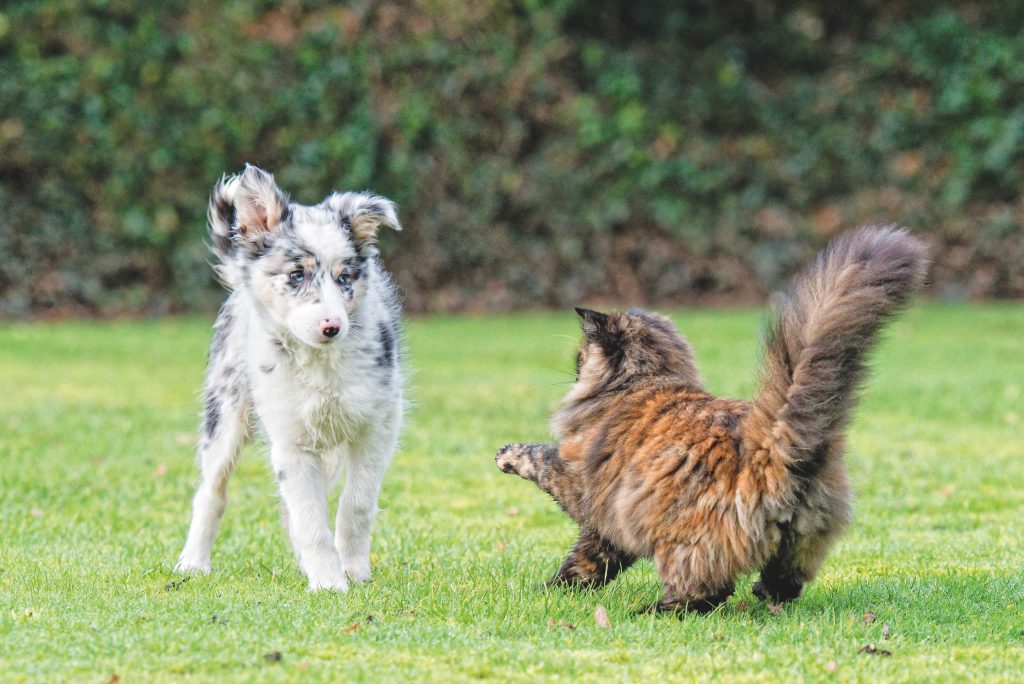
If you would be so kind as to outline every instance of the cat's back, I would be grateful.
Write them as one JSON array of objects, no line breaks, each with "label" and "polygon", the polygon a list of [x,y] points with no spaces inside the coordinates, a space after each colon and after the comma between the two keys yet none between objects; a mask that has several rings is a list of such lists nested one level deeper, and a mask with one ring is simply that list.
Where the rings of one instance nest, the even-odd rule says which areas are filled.
[{"label": "cat's back", "polygon": [[747,402],[719,398],[687,387],[667,384],[644,388],[617,396],[587,429],[586,447],[576,454],[578,472],[588,493],[595,521],[617,529],[616,539],[640,544],[636,551],[646,551],[642,537],[653,541],[651,533],[664,522],[694,515],[703,516],[694,505],[697,501],[726,496],[736,487],[740,469],[740,443],[738,427],[748,408]]}]

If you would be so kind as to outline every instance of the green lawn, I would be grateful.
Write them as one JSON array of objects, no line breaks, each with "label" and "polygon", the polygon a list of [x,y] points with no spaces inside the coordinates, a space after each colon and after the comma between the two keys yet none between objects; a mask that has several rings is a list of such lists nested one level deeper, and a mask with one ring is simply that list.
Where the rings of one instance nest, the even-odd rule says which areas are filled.
[{"label": "green lawn", "polygon": [[[924,305],[890,327],[851,431],[849,464],[857,494],[855,522],[803,598],[775,614],[749,596],[750,577],[721,611],[706,617],[633,617],[632,611],[657,597],[658,582],[650,564],[642,562],[605,590],[570,594],[539,588],[574,538],[574,527],[534,485],[496,471],[492,453],[508,440],[545,440],[548,419],[570,380],[577,325],[571,312],[500,317],[415,319],[408,324],[407,341],[411,409],[403,443],[386,481],[374,544],[374,579],[344,595],[307,593],[280,524],[275,492],[261,446],[250,447],[231,483],[229,507],[213,558],[214,574],[182,583],[170,570],[184,539],[195,476],[193,445],[210,319],[6,325],[0,337],[0,679],[85,682],[173,680],[240,680],[495,681],[828,680],[845,681],[1024,680],[1024,303],[971,306]],[[712,391],[748,397],[756,364],[759,312],[680,311],[674,317],[693,342]],[[598,605],[608,609],[610,629],[594,624]],[[892,655],[858,653],[868,643]]]}]

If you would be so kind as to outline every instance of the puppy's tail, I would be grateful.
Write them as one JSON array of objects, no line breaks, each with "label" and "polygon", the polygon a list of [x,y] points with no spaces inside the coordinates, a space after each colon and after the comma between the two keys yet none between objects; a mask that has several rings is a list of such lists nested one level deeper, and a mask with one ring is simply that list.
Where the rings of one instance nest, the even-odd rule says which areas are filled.
[{"label": "puppy's tail", "polygon": [[211,240],[209,247],[217,260],[214,268],[219,278],[226,288],[233,289],[239,281],[239,276],[235,253],[237,249],[234,239],[235,231],[235,196],[239,183],[239,176],[223,176],[215,185],[211,193],[207,215],[209,236]]},{"label": "puppy's tail", "polygon": [[927,265],[926,246],[904,229],[889,227],[864,227],[837,237],[794,282],[777,307],[765,338],[760,388],[742,427],[745,452],[755,457],[752,462],[780,466],[797,477],[810,477],[822,467],[832,444],[845,428],[865,374],[865,358],[885,321],[904,307],[923,281]]}]

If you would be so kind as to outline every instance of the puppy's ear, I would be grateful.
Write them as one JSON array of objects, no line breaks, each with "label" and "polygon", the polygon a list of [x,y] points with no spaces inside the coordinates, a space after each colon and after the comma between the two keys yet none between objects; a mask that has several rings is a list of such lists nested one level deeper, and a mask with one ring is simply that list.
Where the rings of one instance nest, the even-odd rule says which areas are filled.
[{"label": "puppy's ear", "polygon": [[254,166],[247,164],[244,171],[235,181],[234,196],[234,203],[237,226],[237,238],[242,242],[252,245],[260,244],[267,234],[277,229],[287,217],[288,207],[288,198],[277,186],[272,175]]},{"label": "puppy's ear", "polygon": [[576,306],[574,308],[581,320],[581,327],[586,337],[592,339],[598,336],[605,331],[609,318],[607,314]]},{"label": "puppy's ear", "polygon": [[375,246],[379,229],[385,227],[398,231],[402,229],[397,216],[397,210],[394,202],[386,198],[369,193],[344,192],[331,195],[324,203],[337,214],[339,221],[351,231],[352,238],[359,252],[369,255],[377,253]]}]

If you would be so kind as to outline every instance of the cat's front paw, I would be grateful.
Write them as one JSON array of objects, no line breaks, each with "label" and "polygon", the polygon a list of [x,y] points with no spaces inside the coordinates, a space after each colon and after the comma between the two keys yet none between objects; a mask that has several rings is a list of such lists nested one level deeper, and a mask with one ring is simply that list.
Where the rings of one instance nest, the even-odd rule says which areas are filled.
[{"label": "cat's front paw", "polygon": [[496,463],[499,469],[505,473],[516,474],[526,478],[525,469],[529,464],[529,460],[527,452],[528,445],[517,443],[512,443],[506,445],[499,450],[496,455]]}]

